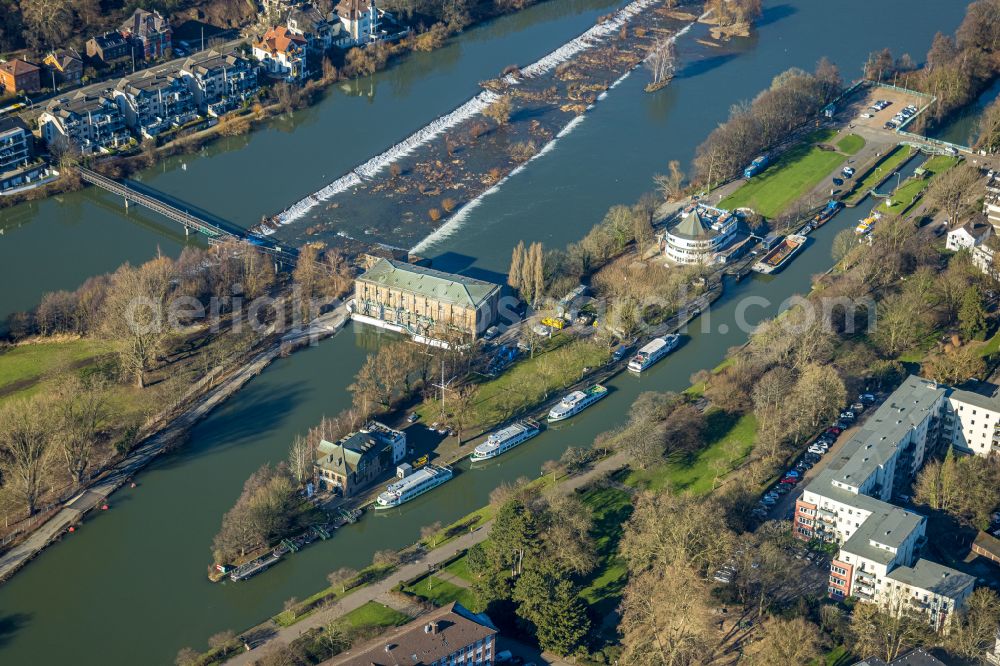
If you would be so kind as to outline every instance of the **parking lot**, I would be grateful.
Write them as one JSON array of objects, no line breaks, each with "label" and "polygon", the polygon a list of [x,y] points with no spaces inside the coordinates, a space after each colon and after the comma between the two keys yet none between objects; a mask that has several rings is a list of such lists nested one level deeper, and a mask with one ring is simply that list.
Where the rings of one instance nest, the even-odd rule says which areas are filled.
[{"label": "parking lot", "polygon": [[[875,403],[871,404],[859,415],[851,426],[843,431],[829,449],[813,466],[802,474],[801,479],[791,490],[780,498],[767,512],[766,518],[770,520],[791,520],[794,514],[795,501],[802,495],[803,489],[807,484],[828,466],[831,461],[837,458],[846,442],[850,440],[864,422],[868,416],[878,405],[881,400],[877,399]],[[801,455],[796,458],[796,462],[802,459]]]},{"label": "parking lot", "polygon": [[[883,129],[886,122],[892,119],[895,114],[908,105],[913,105],[920,109],[926,102],[926,98],[897,89],[872,86],[865,95],[852,105],[856,118],[853,122],[857,125],[877,129]],[[887,106],[878,112],[870,107],[878,100],[883,100],[889,102]],[[869,114],[873,117],[867,118],[863,116]]]}]

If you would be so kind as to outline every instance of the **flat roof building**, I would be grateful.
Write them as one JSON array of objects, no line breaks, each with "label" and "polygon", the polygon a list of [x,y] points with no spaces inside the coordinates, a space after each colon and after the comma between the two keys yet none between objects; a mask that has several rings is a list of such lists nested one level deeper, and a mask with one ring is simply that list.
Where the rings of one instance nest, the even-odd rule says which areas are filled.
[{"label": "flat roof building", "polygon": [[424,342],[440,341],[444,332],[451,331],[476,337],[495,321],[499,307],[500,285],[460,275],[447,273],[391,259],[377,258],[367,271],[355,280],[354,319],[407,333]]},{"label": "flat roof building", "polygon": [[934,629],[944,629],[972,591],[975,578],[918,557],[926,539],[926,518],[890,503],[896,489],[908,482],[923,464],[926,453],[940,441],[951,389],[912,375],[880,405],[830,463],[805,488],[795,507],[794,533],[802,539],[819,539],[839,544],[841,550],[831,563],[828,591],[833,598],[853,597],[890,608],[895,612],[923,612]]}]

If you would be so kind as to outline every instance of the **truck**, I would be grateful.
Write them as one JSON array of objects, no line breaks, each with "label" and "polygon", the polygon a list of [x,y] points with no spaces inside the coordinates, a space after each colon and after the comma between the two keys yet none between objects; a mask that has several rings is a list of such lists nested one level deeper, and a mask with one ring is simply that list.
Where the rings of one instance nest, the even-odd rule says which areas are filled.
[{"label": "truck", "polygon": [[769,159],[767,155],[761,155],[754,159],[744,170],[744,178],[749,179],[761,172],[766,167],[769,162]]}]

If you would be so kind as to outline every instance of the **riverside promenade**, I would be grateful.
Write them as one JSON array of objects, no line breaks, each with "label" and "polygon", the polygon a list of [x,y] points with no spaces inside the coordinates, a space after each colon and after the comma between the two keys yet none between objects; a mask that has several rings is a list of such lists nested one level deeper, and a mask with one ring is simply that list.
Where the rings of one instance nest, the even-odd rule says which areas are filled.
[{"label": "riverside promenade", "polygon": [[78,523],[87,512],[104,503],[107,498],[156,457],[178,443],[189,429],[235,393],[273,361],[290,349],[333,334],[340,330],[350,320],[346,303],[341,303],[331,311],[313,320],[307,328],[287,333],[259,353],[158,431],[147,437],[124,459],[64,504],[62,508],[37,528],[23,541],[0,555],[0,582],[7,579],[42,550],[67,532],[70,527]]},{"label": "riverside promenade", "polygon": [[[372,601],[385,603],[386,599],[397,584],[417,577],[486,539],[493,524],[492,520],[475,530],[427,552],[420,558],[401,566],[383,580],[358,588],[327,608],[320,610],[288,627],[279,628],[271,620],[243,633],[262,634],[269,631],[267,637],[252,650],[237,654],[227,660],[225,664],[250,666],[270,649],[282,644],[288,644],[309,630],[324,627],[334,620]],[[554,492],[568,494],[584,487],[604,475],[619,469],[627,463],[627,455],[615,454],[598,462],[588,470],[580,474],[563,479],[554,488]]]}]

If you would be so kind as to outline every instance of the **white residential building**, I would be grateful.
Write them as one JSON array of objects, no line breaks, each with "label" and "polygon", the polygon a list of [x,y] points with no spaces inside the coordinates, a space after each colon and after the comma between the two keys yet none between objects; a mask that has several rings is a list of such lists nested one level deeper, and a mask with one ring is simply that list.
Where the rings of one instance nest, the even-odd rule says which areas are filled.
[{"label": "white residential building", "polygon": [[174,127],[180,126],[197,119],[199,115],[193,94],[184,77],[179,74],[159,74],[148,70],[140,74],[123,79],[116,86],[114,94],[128,126],[141,137],[154,137]]},{"label": "white residential building", "polygon": [[308,71],[306,59],[306,50],[307,40],[303,36],[293,33],[285,26],[268,29],[261,41],[253,45],[253,55],[261,64],[265,72],[273,77],[296,83],[304,81]]},{"label": "white residential building", "polygon": [[898,484],[908,481],[923,464],[927,450],[938,442],[943,433],[947,442],[952,437],[948,426],[949,396],[956,392],[925,379],[911,375],[865,422],[830,464],[805,488],[795,507],[794,532],[798,537],[839,543],[841,549],[831,565],[828,592],[835,598],[854,597],[898,610],[922,611],[935,629],[944,629],[953,613],[961,608],[974,586],[975,578],[919,558],[920,547],[925,543],[926,518],[889,503]]},{"label": "white residential building", "polygon": [[946,243],[946,248],[951,251],[970,250],[982,244],[991,234],[993,227],[984,220],[971,220],[965,224],[948,232]]},{"label": "white residential building", "polygon": [[943,432],[950,443],[958,450],[968,453],[985,456],[1000,450],[1000,397],[995,393],[989,395],[961,389],[951,389],[948,394],[948,400]]},{"label": "white residential building", "polygon": [[988,221],[995,227],[1000,227],[1000,181],[995,174],[987,180],[986,187],[986,195],[984,199],[983,213],[987,216]]},{"label": "white residential building", "polygon": [[63,144],[75,147],[83,154],[106,152],[123,146],[131,140],[122,111],[114,100],[110,89],[101,94],[86,94],[80,91],[71,96],[51,100],[38,118],[42,137],[50,146]]},{"label": "white residential building", "polygon": [[381,14],[377,8],[375,0],[341,0],[334,11],[338,16],[353,44],[362,45],[379,40],[379,22]]},{"label": "white residential building", "polygon": [[715,262],[719,252],[725,249],[734,238],[738,225],[738,218],[734,213],[700,203],[689,206],[679,213],[678,220],[669,226],[664,234],[664,249],[666,257],[674,262],[682,264],[706,264]]},{"label": "white residential building", "polygon": [[179,72],[185,79],[194,96],[195,104],[202,113],[212,116],[218,116],[236,108],[249,101],[259,90],[256,64],[232,54],[224,55],[214,51],[208,51],[187,59]]}]

